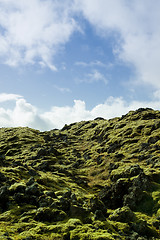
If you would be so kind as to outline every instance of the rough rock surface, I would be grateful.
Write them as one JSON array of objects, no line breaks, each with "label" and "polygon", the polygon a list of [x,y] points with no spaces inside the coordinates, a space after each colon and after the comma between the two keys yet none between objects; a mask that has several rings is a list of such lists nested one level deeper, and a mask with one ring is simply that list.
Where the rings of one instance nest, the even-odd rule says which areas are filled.
[{"label": "rough rock surface", "polygon": [[90,121],[84,121],[65,126],[60,130],[54,130],[43,132],[28,128],[0,128],[0,239],[21,240],[44,239],[53,240],[135,240],[153,240],[160,239],[160,112],[148,108],[130,112],[122,117],[109,120],[100,118]]}]

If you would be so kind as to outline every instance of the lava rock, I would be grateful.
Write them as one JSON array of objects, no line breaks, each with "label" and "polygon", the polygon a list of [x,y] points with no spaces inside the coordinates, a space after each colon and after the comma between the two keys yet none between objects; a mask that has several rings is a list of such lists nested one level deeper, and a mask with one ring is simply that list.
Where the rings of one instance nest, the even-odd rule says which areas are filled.
[{"label": "lava rock", "polygon": [[0,207],[2,210],[2,211],[7,209],[9,198],[9,191],[7,186],[2,186],[0,189]]},{"label": "lava rock", "polygon": [[32,185],[26,187],[26,191],[25,189],[26,194],[30,195],[39,196],[42,194],[42,193],[39,188],[37,183],[33,183]]},{"label": "lava rock", "polygon": [[105,221],[106,219],[102,211],[100,210],[96,210],[94,216],[94,220],[96,220]]},{"label": "lava rock", "polygon": [[90,212],[89,213],[89,209],[84,208],[80,206],[75,205],[71,205],[70,208],[70,216],[76,218],[74,217],[79,218],[80,218],[84,219],[88,216]]},{"label": "lava rock", "polygon": [[65,219],[67,215],[66,214],[66,213],[60,210],[54,209],[52,209],[48,207],[40,207],[42,208],[38,208],[34,218],[36,221],[47,222],[52,222],[61,221]]},{"label": "lava rock", "polygon": [[0,172],[0,183],[2,183],[6,181],[7,179],[4,174]]},{"label": "lava rock", "polygon": [[43,196],[40,196],[39,200],[38,198],[39,207],[46,207],[51,206],[52,202],[53,204],[53,199],[49,196],[41,195]]},{"label": "lava rock", "polygon": [[106,207],[102,201],[97,197],[94,197],[90,199],[90,208],[92,212],[96,212],[98,210],[102,211],[103,214],[106,214],[107,210]]},{"label": "lava rock", "polygon": [[66,212],[68,212],[70,208],[70,201],[67,199],[63,197],[62,196],[59,200],[59,208]]},{"label": "lava rock", "polygon": [[131,210],[129,207],[121,207],[123,208],[119,208],[114,211],[109,217],[110,220],[115,221],[127,223],[133,221],[135,217],[135,215]]}]

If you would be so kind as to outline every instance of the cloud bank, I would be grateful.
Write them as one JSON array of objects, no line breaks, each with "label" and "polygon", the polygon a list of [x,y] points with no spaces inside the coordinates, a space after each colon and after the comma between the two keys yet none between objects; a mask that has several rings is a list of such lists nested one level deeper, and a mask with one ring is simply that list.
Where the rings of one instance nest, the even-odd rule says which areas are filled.
[{"label": "cloud bank", "polygon": [[[150,107],[156,109],[160,109],[160,101],[156,100],[151,102],[137,102],[139,101],[126,102],[122,97],[118,98],[110,97],[102,104],[96,106],[89,110],[88,110],[84,101],[80,100],[74,100],[73,106],[65,106],[63,107],[53,106],[50,111],[41,113],[36,107],[29,103],[21,96],[12,94],[12,100],[15,107],[6,109],[5,107],[0,107],[0,127],[17,127],[21,126],[24,127],[26,126],[44,131],[44,130],[48,130],[56,128],[62,128],[66,124],[74,123],[75,122],[85,120],[91,120],[97,117],[102,117],[108,119],[115,117],[119,117],[124,114],[131,110],[135,110],[141,107]],[[11,94],[6,94],[2,93],[4,94],[0,94],[0,99],[3,99],[3,102],[10,100],[11,102]]]}]

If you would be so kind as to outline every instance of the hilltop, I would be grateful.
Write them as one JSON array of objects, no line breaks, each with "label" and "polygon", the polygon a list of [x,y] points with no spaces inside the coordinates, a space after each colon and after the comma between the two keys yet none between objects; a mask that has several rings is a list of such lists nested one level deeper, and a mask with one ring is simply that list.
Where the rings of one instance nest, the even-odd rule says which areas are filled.
[{"label": "hilltop", "polygon": [[90,121],[84,121],[64,126],[61,130],[56,129],[44,132],[25,127],[0,129],[0,239],[17,240],[47,239],[52,240],[131,240],[160,239],[160,112],[147,108],[132,111],[121,117],[108,120],[100,118]]}]

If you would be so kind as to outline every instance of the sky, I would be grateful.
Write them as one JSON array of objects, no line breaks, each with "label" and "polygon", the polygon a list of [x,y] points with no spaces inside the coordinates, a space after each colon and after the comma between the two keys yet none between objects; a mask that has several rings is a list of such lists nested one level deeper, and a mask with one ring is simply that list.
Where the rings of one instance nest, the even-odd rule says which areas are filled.
[{"label": "sky", "polygon": [[60,129],[66,124],[84,120],[90,120],[100,117],[107,119],[121,116],[129,111],[144,107],[149,107],[160,111],[160,0],[60,0],[0,0],[0,127],[13,127],[26,126],[44,131],[56,128]]}]

